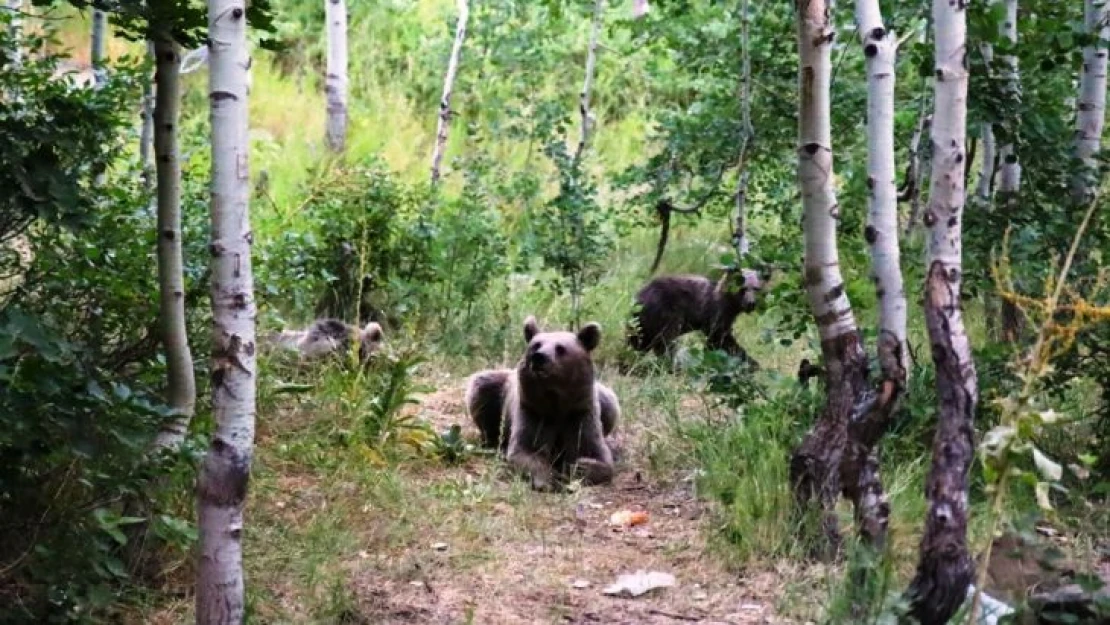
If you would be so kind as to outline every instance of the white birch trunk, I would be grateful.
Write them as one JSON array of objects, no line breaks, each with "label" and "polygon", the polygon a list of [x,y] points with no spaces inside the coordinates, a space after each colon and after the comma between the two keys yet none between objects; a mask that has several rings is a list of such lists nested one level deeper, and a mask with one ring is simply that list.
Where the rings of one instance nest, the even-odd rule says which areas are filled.
[{"label": "white birch trunk", "polygon": [[799,82],[800,92],[798,174],[804,212],[804,282],[811,311],[817,323],[825,368],[826,400],[822,413],[793,454],[791,461],[791,480],[799,504],[806,505],[816,497],[823,511],[822,520],[827,543],[826,557],[832,557],[841,545],[835,508],[841,492],[840,467],[844,459],[849,415],[867,384],[866,358],[839,267],[837,232],[839,209],[834,188],[830,106],[831,88],[831,48],[835,30],[830,20],[831,3],[824,0],[795,0],[798,24],[797,37],[800,63]]},{"label": "white birch trunk", "polygon": [[251,62],[247,45],[246,0],[209,0],[209,88],[212,158],[211,207],[211,293],[213,320],[211,375],[212,379],[212,407],[215,429],[198,481],[199,561],[197,567],[196,615],[199,625],[241,623],[244,617],[244,589],[242,557],[243,510],[252,462],[256,400],[255,316],[251,255],[252,236],[249,215],[248,70]]},{"label": "white birch trunk", "polygon": [[870,545],[882,546],[889,522],[889,505],[881,484],[876,447],[905,391],[907,377],[906,354],[906,338],[907,306],[900,263],[894,136],[895,66],[897,46],[896,36],[885,28],[878,0],[856,0],[856,21],[866,65],[868,88],[867,116],[869,212],[865,235],[871,254],[871,274],[879,303],[879,331],[877,349],[881,375],[878,393],[865,396],[867,409],[853,411],[853,418],[849,425],[849,445],[842,473],[846,489],[855,503],[856,517],[861,534]]},{"label": "white birch trunk", "polygon": [[[1020,190],[1021,178],[1021,166],[1012,142],[1006,142],[1000,146],[998,151],[999,167],[997,190],[1005,208],[1009,209],[1015,201]],[[1017,0],[1004,0],[1005,15],[1001,30],[1003,37],[1012,43],[1017,43],[1017,18],[1018,4]],[[1018,61],[1015,55],[1006,55],[1001,58],[1005,73],[1004,77],[1009,85],[1008,91],[1017,94],[1020,88],[1018,69]]]},{"label": "white birch trunk", "polygon": [[431,182],[433,186],[438,184],[441,174],[441,164],[446,148],[452,114],[450,106],[454,82],[457,74],[462,48],[465,38],[469,13],[468,0],[457,0],[457,7],[458,13],[455,36],[444,81],[443,89],[439,106],[436,140],[432,156],[431,173]]},{"label": "white birch trunk", "polygon": [[802,4],[800,17],[801,106],[800,119],[799,176],[804,213],[805,259],[805,286],[811,309],[817,321],[821,341],[831,341],[856,330],[856,323],[844,288],[839,263],[836,233],[839,216],[839,208],[834,187],[830,108],[831,80],[831,47],[834,31],[828,15],[832,7],[824,0],[798,0]]},{"label": "white birch trunk", "polygon": [[650,8],[648,0],[633,0],[633,15],[634,19],[638,19],[646,15],[650,10]]},{"label": "white birch trunk", "polygon": [[747,233],[746,210],[746,197],[750,173],[747,165],[748,151],[754,138],[754,130],[751,120],[751,74],[750,23],[749,0],[743,0],[741,4],[741,42],[742,56],[741,101],[742,117],[741,121],[742,131],[736,204],[732,242],[739,259],[743,259],[750,251],[750,243]]},{"label": "white birch trunk", "polygon": [[978,400],[977,377],[961,313],[962,251],[962,220],[966,197],[964,182],[968,79],[966,60],[966,4],[945,0],[932,1],[935,30],[935,110],[932,127],[933,160],[929,203],[923,221],[928,230],[924,311],[937,378],[938,413],[931,465],[925,490],[929,503],[917,572],[909,590],[913,616],[923,624],[946,623],[963,602],[974,572],[966,541],[968,514],[968,473],[974,454],[972,434],[974,412]]},{"label": "white birch trunk", "polygon": [[[153,181],[152,171],[153,167],[152,159],[154,135],[153,120],[156,103],[153,85],[158,76],[156,74],[154,79],[146,81],[143,86],[142,115],[142,122],[140,136],[140,159],[148,185]],[[153,41],[147,41],[147,56],[157,69],[157,56]],[[180,73],[175,71],[179,79]]]},{"label": "white birch trunk", "polygon": [[[1083,61],[1077,105],[1075,152],[1083,167],[1083,171],[1077,175],[1073,184],[1073,200],[1079,204],[1087,203],[1092,199],[1096,185],[1094,177],[1095,157],[1099,150],[1104,121],[1107,83],[1107,49],[1097,43],[1084,48]],[[1100,0],[1085,0],[1085,26],[1088,33],[1097,35],[1102,43],[1110,38],[1110,31],[1107,21],[1110,4]]]},{"label": "white birch trunk", "polygon": [[979,177],[977,182],[976,195],[985,200],[991,198],[991,185],[996,165],[996,143],[992,124],[984,123],[981,128],[982,140],[982,153]]},{"label": "white birch trunk", "polygon": [[195,407],[196,389],[192,356],[188,344],[185,311],[180,197],[181,171],[178,155],[177,131],[180,105],[180,50],[178,45],[168,38],[160,38],[153,44],[156,63],[157,98],[154,114],[156,130],[154,141],[157,177],[158,269],[160,289],[160,316],[162,339],[166,354],[168,383],[166,400],[174,415],[163,424],[154,442],[155,449],[175,449],[184,441]]},{"label": "white birch trunk", "polygon": [[107,13],[99,10],[94,10],[92,18],[91,49],[90,58],[94,74],[94,86],[98,88],[103,85],[105,78],[105,73],[103,67],[105,56]]},{"label": "white birch trunk", "polygon": [[348,117],[348,39],[347,12],[345,0],[325,0],[327,30],[326,91],[327,107],[326,140],[329,148],[336,152],[344,152],[347,133]]},{"label": "white birch trunk", "polygon": [[596,0],[594,10],[588,47],[584,80],[579,103],[581,119],[580,139],[574,156],[575,162],[580,161],[586,147],[593,122],[590,110],[590,93],[595,73],[597,45],[604,7],[604,0]]},{"label": "white birch trunk", "polygon": [[9,27],[12,39],[18,44],[14,47],[12,63],[17,67],[22,64],[22,49],[20,43],[22,32],[22,10],[23,0],[6,0],[5,4],[7,9],[11,12],[11,19],[9,23]]}]

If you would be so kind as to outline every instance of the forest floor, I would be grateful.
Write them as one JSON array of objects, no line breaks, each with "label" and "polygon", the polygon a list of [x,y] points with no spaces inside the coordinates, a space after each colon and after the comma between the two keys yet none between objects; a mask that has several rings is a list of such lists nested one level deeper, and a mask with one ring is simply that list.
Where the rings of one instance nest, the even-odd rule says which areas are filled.
[{"label": "forest floor", "polygon": [[[713,545],[713,502],[696,496],[693,463],[686,457],[665,412],[646,395],[634,392],[644,380],[602,372],[621,396],[624,412],[614,437],[621,452],[614,484],[557,494],[535,493],[490,455],[469,455],[456,465],[417,456],[400,462],[380,460],[364,450],[347,453],[335,443],[347,427],[331,418],[314,400],[280,399],[269,417],[260,413],[244,549],[251,621],[267,623],[488,623],[492,624],[605,623],[609,624],[718,623],[804,623],[779,615],[775,607],[785,593],[809,604],[815,597],[799,580],[817,574],[811,570],[742,570],[727,563],[727,550]],[[467,422],[463,402],[465,375],[425,373],[420,381],[435,387],[405,411],[441,432],[458,423],[469,440],[476,441],[477,431]],[[652,570],[673,575],[676,584],[635,597],[611,597],[603,592],[619,575]],[[181,602],[141,616],[145,623],[177,623],[188,619],[192,607],[186,591],[189,575],[182,575]],[[648,522],[632,527],[612,526],[609,517],[621,510],[646,511]],[[697,396],[674,396],[680,412],[693,416],[709,410]]]}]

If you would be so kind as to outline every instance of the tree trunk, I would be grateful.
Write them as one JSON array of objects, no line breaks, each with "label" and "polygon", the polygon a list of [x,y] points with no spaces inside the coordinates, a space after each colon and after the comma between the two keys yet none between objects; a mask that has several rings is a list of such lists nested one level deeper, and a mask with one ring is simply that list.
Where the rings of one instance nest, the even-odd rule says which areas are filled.
[{"label": "tree trunk", "polygon": [[[153,150],[153,119],[156,104],[153,87],[154,81],[148,80],[143,85],[142,123],[140,137],[140,159],[148,187],[153,181],[153,164],[151,158]],[[157,56],[153,41],[147,41],[147,56],[157,69]],[[156,74],[154,80],[158,80]]]},{"label": "tree trunk", "polygon": [[16,44],[13,49],[13,55],[12,64],[17,67],[22,64],[22,49],[20,43],[22,28],[22,10],[23,0],[5,0],[6,8],[12,13],[9,25],[10,33],[13,40]]},{"label": "tree trunk", "polygon": [[833,507],[841,492],[840,467],[846,444],[848,418],[857,397],[867,384],[866,359],[839,267],[836,233],[839,210],[833,186],[833,162],[831,142],[830,102],[831,70],[830,47],[835,33],[829,18],[830,6],[823,0],[796,0],[800,70],[799,160],[798,173],[804,210],[803,227],[805,239],[804,280],[810,306],[818,326],[826,375],[826,404],[817,421],[794,452],[791,462],[791,480],[799,508],[804,510],[815,496],[824,514],[822,521],[828,543],[827,557],[839,550],[840,539]]},{"label": "tree trunk", "polygon": [[253,451],[256,389],[255,309],[251,263],[252,236],[249,217],[248,69],[250,64],[244,0],[209,0],[209,57],[212,164],[211,201],[211,292],[213,323],[211,372],[212,406],[215,430],[198,478],[199,561],[197,567],[196,615],[199,625],[242,623],[244,616],[244,589],[242,559],[243,508],[247,491]]},{"label": "tree trunk", "polygon": [[105,54],[107,14],[103,11],[94,9],[93,14],[91,41],[91,49],[90,60],[93,68],[94,76],[94,85],[99,88],[105,82],[105,75],[103,67]]},{"label": "tree trunk", "polygon": [[[648,0],[633,0],[633,18],[638,19],[646,15],[650,10],[650,8]],[[744,15],[746,15],[746,11],[744,11]]]},{"label": "tree trunk", "polygon": [[917,571],[908,591],[914,616],[924,625],[945,624],[964,601],[974,571],[966,541],[968,509],[968,471],[973,458],[973,418],[977,401],[977,377],[962,319],[960,291],[962,276],[961,222],[965,199],[964,174],[968,77],[966,66],[966,5],[945,0],[933,0],[935,34],[935,111],[932,130],[934,156],[929,205],[923,219],[928,231],[924,312],[935,367],[939,407],[932,461],[925,492],[929,502]]},{"label": "tree trunk", "polygon": [[327,31],[326,88],[327,108],[326,139],[328,147],[335,152],[343,152],[345,148],[348,120],[348,41],[347,12],[345,0],[325,0]]},{"label": "tree trunk", "polygon": [[1075,152],[1082,165],[1081,171],[1073,182],[1073,199],[1076,205],[1085,205],[1091,201],[1097,184],[1095,155],[1100,151],[1100,141],[1104,122],[1107,81],[1107,49],[1098,43],[1110,39],[1110,27],[1107,23],[1110,6],[1100,0],[1085,0],[1085,26],[1088,33],[1099,37],[1097,42],[1084,48],[1077,109]]},{"label": "tree trunk", "polygon": [[451,112],[450,105],[454,82],[456,77],[462,48],[465,38],[469,12],[467,0],[457,0],[458,15],[455,36],[444,81],[444,85],[440,102],[436,142],[432,157],[431,176],[431,182],[433,186],[438,184],[441,174],[441,163],[446,147],[451,118]]},{"label": "tree trunk", "polygon": [[[1021,166],[1011,138],[999,147],[998,201],[1007,215],[1016,207],[1020,191],[1021,179]],[[1012,343],[1018,341],[1025,329],[1025,319],[1022,313],[1013,302],[1003,299],[1001,305],[1002,340]],[[1020,86],[1017,57],[1013,55],[1006,55],[1001,58],[1007,92],[1016,101],[1020,96]],[[1002,36],[1012,43],[1017,42],[1017,0],[1004,0],[1005,17],[1000,28]]]},{"label": "tree trunk", "polygon": [[576,162],[580,161],[585,150],[592,124],[591,114],[589,106],[590,93],[595,73],[597,44],[604,6],[604,0],[596,0],[591,27],[583,85],[580,95],[580,102],[581,128],[579,142],[574,157]]},{"label": "tree trunk", "polygon": [[846,492],[853,501],[860,534],[869,545],[881,547],[885,539],[890,510],[880,479],[876,446],[885,432],[906,388],[907,370],[905,359],[907,306],[900,266],[894,136],[894,108],[896,41],[893,33],[885,29],[878,0],[856,0],[856,18],[866,63],[868,82],[868,109],[867,113],[869,214],[865,235],[871,254],[871,273],[880,307],[877,350],[881,376],[877,391],[861,395],[848,426],[848,448],[842,468],[842,479]]},{"label": "tree trunk", "polygon": [[167,402],[174,415],[164,423],[154,442],[155,449],[175,449],[183,442],[194,412],[196,392],[192,355],[188,344],[185,312],[180,198],[181,170],[178,158],[177,127],[180,105],[180,82],[179,77],[180,47],[166,35],[158,38],[153,44],[157,67],[155,80],[158,84],[154,116],[156,128],[154,146],[156,155],[158,224],[158,269],[160,289],[160,310],[162,339],[166,354],[168,379]]},{"label": "tree trunk", "polygon": [[736,211],[734,219],[732,242],[739,259],[743,259],[749,252],[750,244],[747,234],[746,211],[746,200],[748,183],[750,175],[747,164],[749,151],[754,137],[754,130],[751,119],[751,65],[749,0],[741,0],[741,33],[742,61],[741,96],[742,117],[741,121],[742,131],[737,192],[736,197]]},{"label": "tree trunk", "polygon": [[981,128],[982,138],[982,157],[979,177],[977,182],[976,195],[983,200],[988,200],[991,196],[991,188],[996,166],[996,145],[993,127],[990,123],[984,123]]}]

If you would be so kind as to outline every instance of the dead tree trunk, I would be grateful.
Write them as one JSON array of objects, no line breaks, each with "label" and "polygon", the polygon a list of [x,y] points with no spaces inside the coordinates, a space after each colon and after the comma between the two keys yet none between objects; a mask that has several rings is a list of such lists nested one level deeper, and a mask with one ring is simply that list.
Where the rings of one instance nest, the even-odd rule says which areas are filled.
[{"label": "dead tree trunk", "polygon": [[343,152],[345,148],[348,120],[348,38],[346,0],[325,0],[327,41],[326,76],[327,117],[326,128],[326,137],[328,148],[335,152]]},{"label": "dead tree trunk", "polygon": [[165,349],[168,375],[167,402],[174,415],[163,424],[154,442],[155,449],[175,449],[184,441],[194,411],[196,392],[192,357],[188,342],[185,313],[180,195],[181,169],[178,157],[177,127],[180,105],[180,48],[167,34],[154,41],[157,90],[154,118],[155,126],[154,146],[156,155],[158,240],[158,267],[160,290],[160,316],[163,345]]},{"label": "dead tree trunk", "polygon": [[596,0],[592,22],[588,47],[584,81],[580,96],[580,106],[581,124],[580,137],[574,157],[575,162],[580,162],[586,147],[592,125],[592,116],[590,110],[590,94],[595,72],[598,40],[604,6],[604,0]]},{"label": "dead tree trunk", "polygon": [[894,113],[896,38],[884,25],[878,0],[856,0],[856,21],[866,62],[868,81],[868,109],[867,113],[869,212],[865,235],[871,253],[871,276],[875,284],[880,309],[877,351],[881,377],[877,389],[863,394],[854,409],[848,427],[848,447],[842,467],[842,479],[846,493],[853,502],[860,534],[869,545],[882,547],[888,526],[890,509],[881,482],[876,448],[905,392],[907,375],[906,352],[906,301],[900,266],[898,235],[897,186],[895,178]]},{"label": "dead tree trunk", "polygon": [[243,510],[252,463],[256,401],[255,316],[251,254],[252,236],[249,217],[248,73],[250,62],[247,40],[246,6],[243,0],[209,0],[209,91],[212,157],[211,212],[211,293],[213,322],[211,376],[212,407],[215,430],[198,479],[199,560],[197,564],[196,616],[198,625],[242,623],[244,616],[244,587],[242,561]]},{"label": "dead tree trunk", "polygon": [[450,106],[454,83],[457,73],[463,44],[465,39],[469,13],[468,0],[457,0],[457,6],[458,14],[455,37],[444,81],[444,85],[439,107],[436,142],[432,157],[431,174],[431,182],[433,186],[438,184],[441,174],[441,162],[446,149],[451,117],[451,110]]},{"label": "dead tree trunk", "polygon": [[925,490],[929,505],[916,575],[908,591],[913,615],[924,625],[945,624],[964,601],[974,573],[966,541],[968,513],[968,473],[973,457],[973,418],[978,398],[977,377],[962,319],[960,289],[962,278],[961,220],[966,198],[964,178],[968,77],[966,62],[966,5],[945,0],[933,0],[935,34],[935,110],[932,133],[934,156],[929,205],[923,219],[928,231],[924,312],[935,367],[939,407],[931,466]]},{"label": "dead tree trunk", "polygon": [[826,375],[826,405],[814,425],[794,452],[791,461],[791,479],[799,509],[806,509],[816,497],[823,512],[822,522],[827,542],[825,556],[831,556],[839,550],[840,538],[833,507],[841,492],[840,467],[845,452],[848,419],[857,398],[867,385],[867,361],[839,267],[836,231],[839,210],[833,185],[833,165],[830,112],[831,48],[834,32],[829,16],[831,6],[824,0],[796,0],[800,73],[800,95],[798,173],[804,211],[803,226],[805,240],[804,281],[810,306],[818,326]]},{"label": "dead tree trunk", "polygon": [[93,17],[91,39],[91,51],[90,58],[94,74],[94,85],[99,88],[105,82],[105,73],[103,68],[105,52],[107,15],[104,11],[98,10],[93,10]]},{"label": "dead tree trunk", "polygon": [[[142,122],[140,136],[140,161],[142,165],[146,184],[149,186],[154,181],[154,165],[152,161],[154,128],[153,123],[154,110],[156,105],[153,84],[158,79],[156,75],[154,79],[145,81],[143,87],[142,112]],[[157,55],[152,41],[147,41],[147,57],[157,68]]]}]

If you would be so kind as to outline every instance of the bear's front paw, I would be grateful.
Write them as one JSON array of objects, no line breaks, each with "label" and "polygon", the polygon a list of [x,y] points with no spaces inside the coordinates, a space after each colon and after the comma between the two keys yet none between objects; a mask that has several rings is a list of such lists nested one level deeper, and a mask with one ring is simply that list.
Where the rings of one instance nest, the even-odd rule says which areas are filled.
[{"label": "bear's front paw", "polygon": [[593,458],[584,457],[577,459],[574,469],[575,477],[582,480],[585,485],[596,485],[611,482],[614,471],[612,465]]}]

